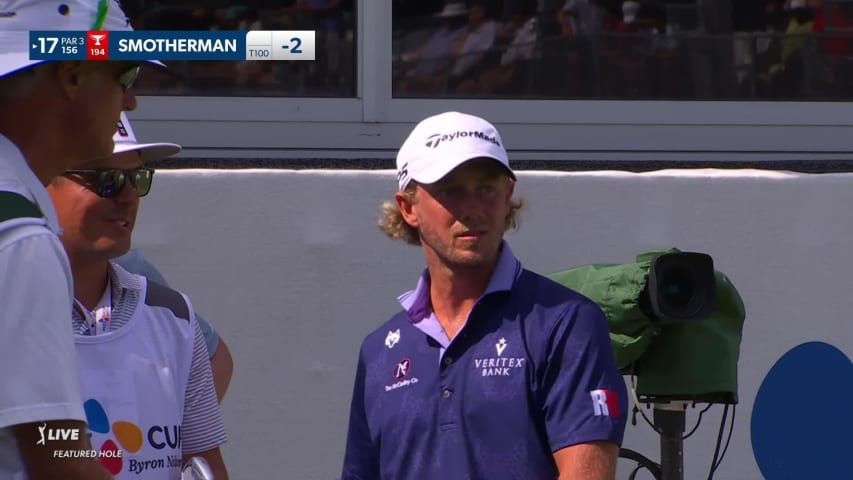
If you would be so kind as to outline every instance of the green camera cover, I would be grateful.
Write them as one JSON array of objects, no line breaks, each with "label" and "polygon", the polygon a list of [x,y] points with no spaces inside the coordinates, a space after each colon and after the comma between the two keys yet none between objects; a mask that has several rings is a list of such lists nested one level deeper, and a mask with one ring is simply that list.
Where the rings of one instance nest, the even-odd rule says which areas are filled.
[{"label": "green camera cover", "polygon": [[658,255],[678,252],[677,248],[643,253],[637,256],[636,263],[624,264],[596,264],[577,267],[550,274],[549,278],[584,295],[599,305],[608,319],[611,339],[618,368],[625,374],[638,375],[637,394],[641,399],[686,400],[714,403],[737,403],[737,367],[745,312],[742,300],[736,289],[723,273],[715,270],[716,290],[716,313],[712,318],[662,325],[649,317],[640,309],[640,298],[646,287],[652,260]]}]

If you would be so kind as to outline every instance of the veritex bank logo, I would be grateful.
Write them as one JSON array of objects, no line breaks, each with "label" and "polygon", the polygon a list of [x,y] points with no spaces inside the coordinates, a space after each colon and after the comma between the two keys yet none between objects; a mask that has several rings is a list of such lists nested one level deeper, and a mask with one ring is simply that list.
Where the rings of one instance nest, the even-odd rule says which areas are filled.
[{"label": "veritex bank logo", "polygon": [[[96,399],[89,399],[84,404],[89,430],[93,432],[110,436],[98,448],[97,452],[119,452],[116,456],[104,455],[99,456],[102,465],[113,475],[117,475],[127,467],[128,471],[139,474],[146,470],[180,468],[181,464],[181,454],[169,455],[159,458],[143,460],[133,458],[133,454],[139,453],[146,444],[155,450],[162,450],[168,448],[172,450],[179,450],[181,441],[181,425],[155,425],[150,427],[144,436],[142,429],[134,423],[127,421],[116,421],[111,424],[103,406]],[[128,460],[127,466],[124,461],[125,456]]]}]

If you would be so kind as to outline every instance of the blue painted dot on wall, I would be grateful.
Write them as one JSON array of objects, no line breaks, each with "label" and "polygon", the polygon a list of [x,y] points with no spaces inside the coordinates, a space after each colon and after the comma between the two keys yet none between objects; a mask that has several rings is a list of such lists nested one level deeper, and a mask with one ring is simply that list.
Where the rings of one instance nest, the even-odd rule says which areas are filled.
[{"label": "blue painted dot on wall", "polygon": [[753,408],[751,423],[751,437],[753,453],[762,475],[768,480],[797,479],[830,479],[853,478],[853,363],[846,354],[830,344],[819,342],[809,342],[797,346],[782,356],[770,370],[759,388]]}]

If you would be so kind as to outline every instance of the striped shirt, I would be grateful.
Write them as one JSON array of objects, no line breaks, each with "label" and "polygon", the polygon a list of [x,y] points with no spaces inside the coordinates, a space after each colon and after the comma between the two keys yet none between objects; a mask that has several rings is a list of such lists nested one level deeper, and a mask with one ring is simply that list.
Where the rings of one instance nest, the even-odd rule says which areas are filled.
[{"label": "striped shirt", "polygon": [[[181,441],[183,454],[193,454],[214,449],[225,443],[227,439],[215,391],[212,372],[204,339],[200,329],[196,323],[191,368],[185,397],[183,421],[181,428]],[[132,274],[111,261],[109,270],[112,305],[108,330],[115,330],[122,327],[130,321],[141,298],[144,277]],[[89,327],[75,307],[72,311],[72,323],[74,334],[85,335]]]}]

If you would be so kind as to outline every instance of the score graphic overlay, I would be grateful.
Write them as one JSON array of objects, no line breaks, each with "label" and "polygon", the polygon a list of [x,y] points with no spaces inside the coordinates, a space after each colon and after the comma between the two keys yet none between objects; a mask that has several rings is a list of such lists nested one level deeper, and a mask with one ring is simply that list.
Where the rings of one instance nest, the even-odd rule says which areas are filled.
[{"label": "score graphic overlay", "polygon": [[249,31],[246,38],[246,60],[315,60],[315,31]]},{"label": "score graphic overlay", "polygon": [[316,60],[315,31],[30,31],[30,60],[91,60],[142,61],[151,60],[214,61],[227,60],[236,61]]},{"label": "score graphic overlay", "polygon": [[106,60],[108,57],[109,49],[109,32],[105,31],[89,31],[86,36],[86,56],[87,60]]},{"label": "score graphic overlay", "polygon": [[[40,32],[30,32],[30,60],[50,60],[55,59],[78,60],[86,59],[87,37],[86,32],[72,32],[44,32],[44,35],[33,35]],[[39,54],[43,56],[34,56],[34,53]]]}]

